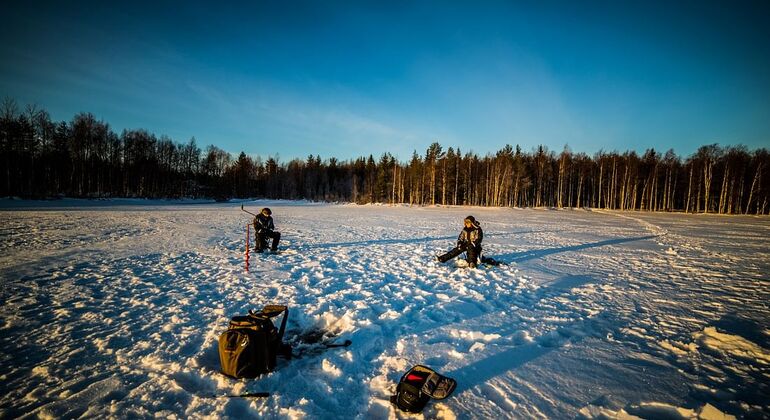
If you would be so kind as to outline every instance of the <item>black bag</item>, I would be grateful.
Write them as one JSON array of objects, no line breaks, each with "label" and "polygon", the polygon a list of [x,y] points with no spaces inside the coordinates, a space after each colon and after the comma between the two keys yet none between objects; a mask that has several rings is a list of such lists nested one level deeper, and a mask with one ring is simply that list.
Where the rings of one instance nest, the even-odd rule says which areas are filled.
[{"label": "black bag", "polygon": [[[282,343],[288,315],[288,308],[283,305],[268,305],[262,311],[255,313],[251,311],[245,316],[235,316],[231,320],[227,331],[219,336],[219,353],[222,373],[233,378],[253,378],[265,373],[270,372],[276,367],[276,358],[279,354],[287,358],[291,358],[291,346]],[[270,319],[283,314],[280,329],[276,328]]]},{"label": "black bag", "polygon": [[406,412],[417,413],[421,412],[430,398],[439,399],[447,398],[453,392],[456,387],[456,381],[450,378],[440,375],[435,371],[423,365],[416,365],[403,375],[396,389],[396,394],[391,397],[391,403],[395,404],[398,408]]}]

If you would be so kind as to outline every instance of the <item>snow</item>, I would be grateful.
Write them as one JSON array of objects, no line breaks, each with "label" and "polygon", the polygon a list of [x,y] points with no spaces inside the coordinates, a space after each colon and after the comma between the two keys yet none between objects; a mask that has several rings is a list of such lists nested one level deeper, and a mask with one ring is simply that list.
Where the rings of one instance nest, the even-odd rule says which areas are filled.
[{"label": "snow", "polygon": [[713,351],[725,353],[726,355],[744,358],[762,365],[770,364],[770,351],[766,350],[754,343],[740,336],[736,335],[726,334],[718,332],[715,327],[707,327],[701,332],[693,333],[694,338],[703,348]]},{"label": "snow", "polygon": [[[427,418],[721,418],[770,416],[770,219],[763,217],[636,213],[571,210],[334,205],[303,202],[245,202],[252,211],[270,205],[287,252],[275,255],[251,254],[249,273],[244,270],[245,223],[250,220],[237,203],[220,203],[131,200],[61,200],[42,203],[5,199],[0,202],[0,343],[0,417],[130,417],[407,418],[387,401],[404,370],[421,363],[457,380],[458,388],[449,399],[429,403],[422,415]],[[287,338],[307,353],[290,361],[279,360],[278,370],[255,380],[232,380],[218,373],[217,339],[231,317],[270,303],[290,305]],[[509,264],[469,270],[460,259],[441,265],[431,257],[452,247],[465,215],[474,214],[485,230],[485,254]],[[352,340],[352,346],[321,351],[298,340],[313,333],[338,341]],[[270,392],[268,399],[210,398],[247,392]]]}]

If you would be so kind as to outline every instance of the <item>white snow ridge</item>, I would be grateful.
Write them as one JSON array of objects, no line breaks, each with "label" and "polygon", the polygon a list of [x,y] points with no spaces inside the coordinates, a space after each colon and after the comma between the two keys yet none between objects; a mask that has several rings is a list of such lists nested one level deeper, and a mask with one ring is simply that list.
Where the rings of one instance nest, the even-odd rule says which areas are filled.
[{"label": "white snow ridge", "polygon": [[[332,205],[297,202],[246,202],[247,208],[271,207],[287,253],[251,255],[249,273],[244,270],[245,215],[238,204],[108,203],[95,208],[64,200],[56,207],[0,210],[0,417],[345,418],[377,419],[421,417],[400,412],[388,402],[401,375],[414,364],[424,364],[458,381],[457,391],[446,400],[430,402],[420,416],[427,418],[770,418],[770,218],[757,217],[513,209]],[[302,347],[297,337],[321,333],[336,342],[352,340],[351,346],[308,352],[289,361],[280,359],[276,371],[256,379],[232,380],[220,374],[216,342],[231,317],[272,303],[290,306],[286,339]],[[433,256],[452,247],[465,215],[474,214],[485,230],[484,253],[508,264],[470,269],[461,260],[439,265]],[[211,398],[248,392],[270,392],[267,398]]]}]

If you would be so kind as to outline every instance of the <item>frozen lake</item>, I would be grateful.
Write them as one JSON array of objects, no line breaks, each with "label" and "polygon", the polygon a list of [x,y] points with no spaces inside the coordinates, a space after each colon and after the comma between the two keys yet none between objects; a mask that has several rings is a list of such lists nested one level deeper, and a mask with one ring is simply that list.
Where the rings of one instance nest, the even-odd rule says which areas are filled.
[{"label": "frozen lake", "polygon": [[[287,253],[251,256],[249,273],[244,270],[245,225],[250,220],[237,203],[217,204],[127,201],[93,203],[73,201],[47,203],[43,209],[22,208],[36,203],[3,202],[0,206],[0,331],[0,417],[134,416],[372,418],[404,417],[388,401],[405,369],[423,363],[458,381],[458,388],[450,399],[430,402],[423,413],[427,418],[586,417],[688,418],[699,415],[770,417],[770,217],[472,208],[421,208],[276,202],[245,202],[251,211],[270,206]],[[231,317],[270,303],[289,305],[288,340],[318,329],[353,345],[279,362],[277,371],[256,380],[231,380],[218,373],[217,339]],[[459,259],[442,266],[432,257],[452,247],[466,215],[473,214],[485,229],[485,254],[508,264],[469,270]],[[256,391],[271,392],[271,397],[259,400],[210,398],[214,394],[235,394]]]}]

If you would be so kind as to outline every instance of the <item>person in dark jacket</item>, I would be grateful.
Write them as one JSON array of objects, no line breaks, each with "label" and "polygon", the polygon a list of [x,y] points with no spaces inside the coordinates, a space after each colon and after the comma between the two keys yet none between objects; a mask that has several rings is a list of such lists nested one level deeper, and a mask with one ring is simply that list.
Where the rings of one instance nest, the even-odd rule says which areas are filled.
[{"label": "person in dark jacket", "polygon": [[267,239],[272,238],[271,252],[276,252],[278,248],[278,244],[280,239],[280,232],[275,231],[273,219],[271,215],[272,213],[269,208],[263,208],[259,214],[254,219],[254,225],[256,233],[256,246],[255,251],[260,253],[267,249]]},{"label": "person in dark jacket", "polygon": [[444,254],[436,257],[439,262],[444,263],[456,257],[466,251],[466,259],[469,267],[474,268],[477,266],[479,257],[482,249],[481,245],[483,238],[483,232],[478,221],[472,216],[467,216],[464,220],[464,228],[459,234],[456,247]]}]

